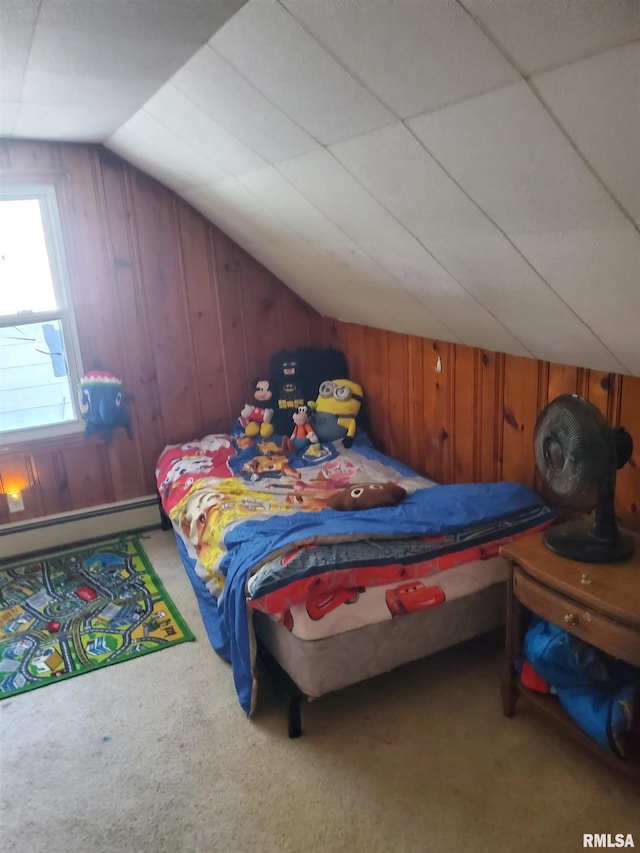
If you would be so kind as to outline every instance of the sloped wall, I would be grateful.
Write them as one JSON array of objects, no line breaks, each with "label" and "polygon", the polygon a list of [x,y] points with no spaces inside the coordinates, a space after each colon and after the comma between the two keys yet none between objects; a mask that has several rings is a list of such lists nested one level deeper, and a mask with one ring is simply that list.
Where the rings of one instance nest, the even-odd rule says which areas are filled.
[{"label": "sloped wall", "polygon": [[627,527],[640,530],[640,378],[610,374],[507,355],[346,323],[323,320],[323,343],[345,349],[352,377],[363,385],[371,433],[379,447],[442,483],[478,481],[513,480],[539,487],[533,453],[533,431],[537,414],[547,402],[562,393],[579,393],[596,405],[613,426],[622,425],[632,433],[635,447],[631,462],[618,472],[616,496],[617,512]]},{"label": "sloped wall", "polygon": [[154,494],[154,465],[163,445],[216,431],[228,431],[248,394],[250,381],[266,367],[270,354],[281,347],[309,344],[319,328],[319,316],[244,251],[169,190],[98,146],[2,141],[0,145],[0,168],[4,177],[55,181],[84,368],[100,366],[122,378],[132,420],[133,441],[118,429],[108,444],[96,436],[86,439],[84,435],[0,449],[0,473],[6,488],[22,488],[26,511],[9,516],[5,496],[0,496],[0,524]]}]

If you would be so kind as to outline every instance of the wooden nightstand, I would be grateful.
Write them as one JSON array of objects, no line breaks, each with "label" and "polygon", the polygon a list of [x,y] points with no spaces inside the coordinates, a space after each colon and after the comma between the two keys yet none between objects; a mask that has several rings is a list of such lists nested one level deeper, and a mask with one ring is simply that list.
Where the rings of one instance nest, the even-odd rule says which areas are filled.
[{"label": "wooden nightstand", "polygon": [[534,613],[615,657],[640,668],[640,534],[631,533],[636,543],[634,554],[626,560],[609,564],[583,563],[566,559],[555,554],[544,545],[541,534],[525,537],[502,547],[500,552],[510,563],[507,599],[506,656],[502,695],[504,715],[514,717],[517,698],[521,698],[549,716],[567,732],[585,746],[625,772],[640,780],[640,762],[623,760],[603,750],[576,726],[555,697],[528,690],[521,685],[515,667],[515,661],[521,650],[524,622],[528,612]]}]

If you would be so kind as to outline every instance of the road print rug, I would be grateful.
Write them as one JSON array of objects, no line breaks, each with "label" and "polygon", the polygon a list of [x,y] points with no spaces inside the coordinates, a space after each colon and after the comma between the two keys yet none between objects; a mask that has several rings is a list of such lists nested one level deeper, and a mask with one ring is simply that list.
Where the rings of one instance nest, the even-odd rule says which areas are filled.
[{"label": "road print rug", "polygon": [[74,551],[58,552],[0,569],[0,699],[159,650],[194,638],[155,572],[137,536],[102,543]]}]

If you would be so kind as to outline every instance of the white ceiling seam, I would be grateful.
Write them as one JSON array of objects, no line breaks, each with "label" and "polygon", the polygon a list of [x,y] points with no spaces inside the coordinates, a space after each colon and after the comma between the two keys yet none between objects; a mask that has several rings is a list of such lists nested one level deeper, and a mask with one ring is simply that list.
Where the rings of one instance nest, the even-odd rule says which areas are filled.
[{"label": "white ceiling seam", "polygon": [[[508,237],[491,219],[464,190],[464,188],[459,186],[451,176],[447,173],[419,139],[417,139],[410,129],[406,127],[406,123],[401,123],[406,132],[411,134],[416,143],[424,153],[431,160],[439,167],[456,186],[460,193],[464,195],[473,206],[480,214],[482,218],[487,220],[495,230],[507,240],[517,254],[522,257],[534,272],[536,276],[546,287],[553,295],[555,299],[566,304],[540,274],[524,257],[518,248],[510,241]],[[402,227],[406,229],[434,259],[440,265],[455,279],[455,276],[439,253],[433,253],[433,244],[419,233],[416,229],[411,227],[406,218],[399,218],[394,210],[378,195],[376,199]],[[371,192],[371,186],[358,174],[354,170],[349,168],[349,162],[344,157],[340,158],[337,152],[341,150],[344,151],[345,147],[353,144],[355,140],[350,140],[340,145],[334,146],[329,150],[349,173],[367,192]],[[533,347],[522,340],[522,336],[516,333],[515,337],[524,349],[524,351],[517,354],[523,355],[528,353],[537,357],[544,357],[546,353],[545,349],[537,347]],[[384,128],[377,131],[373,131],[369,136],[386,134],[391,128]],[[583,320],[575,315],[578,320],[589,332],[592,337],[595,334],[587,327]],[[566,306],[571,313],[575,314],[570,306]],[[489,313],[493,313],[488,307]],[[530,311],[526,314],[530,317]],[[551,316],[556,316],[557,312]],[[353,160],[350,164],[353,165]]]},{"label": "white ceiling seam", "polygon": [[[280,198],[287,199],[292,210],[294,210],[293,221],[287,223],[300,237],[312,247],[335,258],[333,245],[324,239],[330,240],[332,233],[336,238],[340,233],[333,222],[302,195],[295,186],[273,168],[239,176],[239,180],[247,190],[278,215],[279,207],[273,203],[275,191],[280,190]],[[366,260],[368,272],[366,301],[370,311],[372,302],[377,305],[376,296],[382,283],[380,274],[385,272],[376,261],[371,259],[355,242],[350,240],[351,244]],[[315,238],[301,227],[306,216],[305,207],[323,230],[321,238],[317,232]],[[402,319],[395,313],[398,306],[396,298],[387,301],[383,311],[391,317],[396,317],[398,328],[402,328]],[[438,325],[438,332],[453,337],[455,333],[439,319],[437,310],[431,312]],[[403,288],[406,296],[415,299],[415,294]],[[356,301],[356,317],[358,308],[362,309]],[[273,178],[277,178],[274,185]]]},{"label": "white ceiling seam", "polygon": [[[340,205],[339,191],[341,187],[335,187],[335,198],[330,210],[317,205],[310,193],[303,190],[298,182],[289,179],[290,171],[295,165],[295,161],[277,164],[276,168],[291,184],[297,191],[302,192],[308,200],[323,216],[327,216],[335,225],[346,233],[367,255],[404,288],[408,290],[405,277],[395,271],[393,267],[381,261],[380,257],[375,257],[370,246],[364,244],[368,242],[379,247],[383,245],[384,233],[367,235],[366,230],[358,236],[354,234],[349,222],[330,212],[338,210]],[[533,356],[532,352],[489,310],[476,299],[447,269],[422,241],[400,223],[369,191],[356,177],[351,176],[371,203],[387,213],[390,221],[386,224],[386,228],[393,227],[393,223],[420,246],[430,257],[432,262],[463,290],[465,297],[476,301],[476,313],[473,319],[473,326],[478,327],[480,316],[484,314],[493,318],[497,324],[503,328],[503,342],[511,348],[520,348],[518,354]],[[433,301],[437,306],[434,315],[459,339],[473,340],[476,328],[464,327],[460,328],[460,323],[465,314],[457,312],[443,319],[440,306],[447,293],[446,289],[439,297],[436,295]],[[423,274],[417,283],[419,287],[409,290],[422,302],[420,290],[424,288],[428,275]],[[325,154],[343,169],[342,165],[331,150],[327,149],[316,154]],[[372,229],[371,214],[367,219],[367,230]],[[412,252],[404,261],[410,265]],[[499,335],[494,327],[493,332],[495,338],[499,340]],[[307,154],[295,159],[299,161],[306,159]],[[404,250],[408,249],[405,241]],[[313,152],[309,157],[317,155]]]},{"label": "white ceiling seam", "polygon": [[[543,274],[510,238],[508,234],[493,220],[488,212],[481,207],[477,201],[470,196],[462,185],[458,183],[453,175],[449,173],[443,164],[439,162],[433,152],[428,150],[405,121],[404,126],[425,149],[429,155],[440,168],[468,199],[496,229],[513,250],[531,270],[539,281],[567,311],[571,313],[573,317],[584,329],[591,336],[596,339],[612,358],[616,361],[614,354],[600,339],[597,334],[564,298],[552,286],[545,278]],[[564,315],[562,319],[565,335],[567,319]],[[536,347],[532,347],[532,354],[536,355]],[[552,314],[552,324],[556,314]],[[440,262],[447,268],[440,257]],[[574,326],[573,333],[577,334]],[[448,272],[453,275],[453,271]]]}]

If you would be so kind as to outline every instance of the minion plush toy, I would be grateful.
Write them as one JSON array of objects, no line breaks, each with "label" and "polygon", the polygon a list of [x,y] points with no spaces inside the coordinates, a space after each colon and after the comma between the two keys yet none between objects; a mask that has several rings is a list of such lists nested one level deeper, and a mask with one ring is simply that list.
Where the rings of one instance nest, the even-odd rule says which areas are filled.
[{"label": "minion plush toy", "polygon": [[363,390],[359,384],[346,379],[336,379],[322,382],[316,401],[309,401],[308,406],[313,412],[312,426],[320,442],[334,441],[342,438],[344,446],[348,448],[352,445],[356,427],[356,420],[360,410],[363,398]]}]

